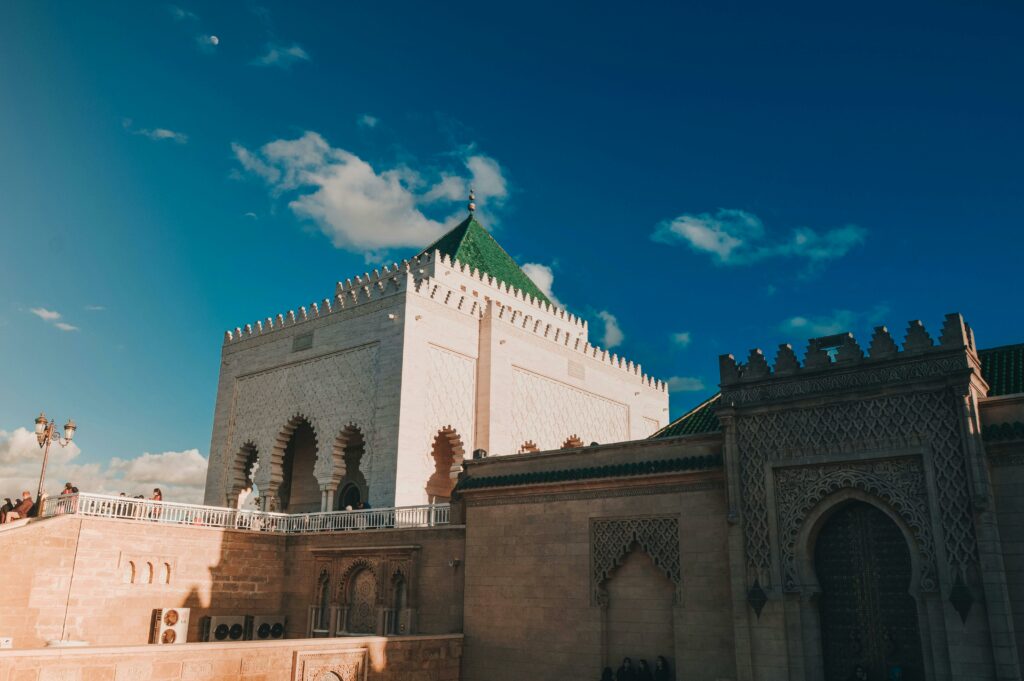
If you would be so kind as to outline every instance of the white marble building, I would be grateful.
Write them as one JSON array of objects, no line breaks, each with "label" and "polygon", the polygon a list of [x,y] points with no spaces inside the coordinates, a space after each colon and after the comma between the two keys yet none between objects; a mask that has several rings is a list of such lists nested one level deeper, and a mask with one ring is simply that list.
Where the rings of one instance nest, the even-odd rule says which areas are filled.
[{"label": "white marble building", "polygon": [[375,507],[419,504],[447,498],[464,458],[481,449],[491,456],[645,438],[668,422],[668,396],[665,384],[644,375],[638,365],[591,345],[586,322],[553,305],[472,215],[413,259],[338,283],[333,298],[225,334],[205,497],[206,504],[233,504],[256,462],[254,480],[264,507],[293,513],[337,509],[363,501]]}]

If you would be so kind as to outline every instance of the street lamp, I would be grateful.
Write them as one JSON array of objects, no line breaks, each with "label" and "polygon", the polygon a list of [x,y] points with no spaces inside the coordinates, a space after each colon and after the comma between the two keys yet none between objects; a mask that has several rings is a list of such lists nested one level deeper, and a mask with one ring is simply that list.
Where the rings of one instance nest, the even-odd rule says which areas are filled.
[{"label": "street lamp", "polygon": [[55,439],[62,448],[68,446],[71,442],[77,427],[74,421],[69,419],[64,426],[64,434],[62,438],[56,431],[56,423],[53,419],[49,421],[43,412],[35,420],[35,433],[40,448],[45,448],[37,496],[37,516],[41,515],[42,496],[44,489],[46,470],[50,445]]}]

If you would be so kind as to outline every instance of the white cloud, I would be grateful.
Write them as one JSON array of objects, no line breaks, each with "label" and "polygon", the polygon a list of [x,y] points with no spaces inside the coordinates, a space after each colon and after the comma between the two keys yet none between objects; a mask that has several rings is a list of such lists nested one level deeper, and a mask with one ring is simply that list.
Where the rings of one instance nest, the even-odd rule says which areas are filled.
[{"label": "white cloud", "polygon": [[267,43],[265,47],[265,53],[251,62],[252,65],[263,66],[273,66],[285,69],[289,68],[294,64],[298,62],[311,60],[309,55],[299,44],[293,43],[290,47],[275,43]]},{"label": "white cloud", "polygon": [[524,263],[521,268],[523,271],[551,301],[556,306],[564,309],[565,307],[552,291],[554,275],[550,266],[545,265],[538,263]]},{"label": "white cloud", "polygon": [[369,114],[362,114],[357,120],[357,126],[365,128],[375,128],[379,123],[379,119],[376,117]]},{"label": "white cloud", "polygon": [[608,311],[604,310],[597,313],[598,317],[604,322],[604,331],[601,343],[605,348],[610,349],[621,345],[624,339],[624,335],[616,317]]},{"label": "white cloud", "polygon": [[54,321],[60,319],[61,314],[58,312],[39,307],[41,308],[31,308],[30,312],[35,315],[46,321]]},{"label": "white cloud", "polygon": [[219,36],[211,34],[200,34],[195,36],[195,41],[196,45],[200,51],[209,54],[211,54],[215,52],[221,41]]},{"label": "white cloud", "polygon": [[827,315],[815,316],[803,315],[791,317],[780,324],[780,330],[786,333],[798,334],[802,338],[811,338],[831,335],[851,331],[858,326],[871,326],[879,324],[890,309],[885,304],[876,306],[865,312],[859,313],[854,311],[838,309]]},{"label": "white cloud", "polygon": [[60,330],[66,332],[79,330],[79,328],[70,324],[63,322],[57,322],[53,325]]},{"label": "white cloud", "polygon": [[[146,453],[132,459],[113,458],[106,464],[80,462],[81,449],[75,441],[64,447],[51,445],[47,471],[47,491],[52,495],[59,493],[65,482],[70,482],[84,492],[117,494],[123,491],[130,495],[143,494],[150,497],[153,487],[161,487],[165,500],[187,503],[201,503],[203,499],[207,461],[196,449],[179,452]],[[10,431],[0,430],[0,479],[5,482],[0,494],[13,497],[26,489],[34,494],[37,488],[42,458],[42,452],[32,431],[22,427]]]},{"label": "white cloud", "polygon": [[189,140],[186,134],[163,128],[133,128],[133,121],[129,117],[122,120],[123,128],[132,134],[146,137],[154,141],[172,141],[178,144],[185,144]]},{"label": "white cloud", "polygon": [[198,20],[198,16],[194,13],[174,5],[170,5],[167,7],[176,21],[191,20]]},{"label": "white cloud", "polygon": [[704,390],[706,387],[702,379],[695,377],[673,376],[668,379],[667,384],[670,393],[685,392],[692,392]]},{"label": "white cloud", "polygon": [[843,256],[855,247],[863,243],[867,233],[865,229],[856,225],[846,225],[821,232],[805,227],[794,228],[788,239],[780,241],[769,237],[760,218],[746,211],[734,209],[719,209],[714,213],[684,214],[658,225],[651,238],[657,242],[669,244],[686,243],[695,251],[709,254],[715,262],[725,265],[745,265],[772,258],[803,258],[813,267]]},{"label": "white cloud", "polygon": [[470,184],[475,186],[479,215],[490,206],[500,206],[507,195],[508,188],[499,164],[487,156],[466,152],[460,159],[471,177],[467,179],[451,173],[424,173],[405,166],[378,171],[358,156],[346,150],[330,146],[322,136],[311,131],[294,140],[274,140],[253,152],[238,144],[232,145],[236,158],[245,170],[263,180],[275,196],[290,192],[298,192],[287,204],[296,216],[312,220],[337,247],[365,253],[371,258],[390,248],[424,246],[447,230],[443,222],[427,216],[422,208],[439,204],[442,210],[455,209],[450,221],[465,215],[462,208],[444,204],[465,202]]},{"label": "white cloud", "polygon": [[672,342],[679,347],[684,348],[689,346],[692,340],[690,332],[686,331],[687,332],[678,332],[672,334]]}]

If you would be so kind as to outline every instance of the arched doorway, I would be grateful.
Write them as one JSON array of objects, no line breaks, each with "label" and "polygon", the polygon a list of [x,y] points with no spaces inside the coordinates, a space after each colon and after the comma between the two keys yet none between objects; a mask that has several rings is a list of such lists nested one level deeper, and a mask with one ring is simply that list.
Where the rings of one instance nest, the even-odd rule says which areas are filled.
[{"label": "arched doorway", "polygon": [[309,422],[302,417],[294,427],[284,449],[282,460],[282,479],[278,492],[279,509],[284,512],[294,513],[320,512],[321,498],[319,483],[314,473],[317,455],[317,445],[316,434]]},{"label": "arched doorway", "polygon": [[606,633],[607,663],[618,667],[624,657],[630,657],[636,666],[641,658],[653,664],[659,655],[673,660],[675,643],[673,614],[675,586],[646,551],[634,543],[604,585],[607,593],[607,607],[602,614],[604,618],[603,627]]},{"label": "arched doorway", "polygon": [[376,605],[377,599],[376,576],[371,569],[365,567],[359,569],[350,578],[348,588],[348,611],[347,632],[353,634],[372,634],[376,632],[376,620],[377,614]]},{"label": "arched doorway", "polygon": [[888,679],[894,666],[902,670],[901,678],[910,681],[924,678],[924,672],[916,602],[908,592],[913,574],[910,554],[904,534],[885,512],[865,502],[854,501],[842,506],[831,515],[818,535],[814,551],[815,570],[821,590],[819,604],[825,677],[826,681],[843,681],[852,677],[858,664],[865,669],[869,678]]},{"label": "arched doorway", "polygon": [[425,489],[429,503],[449,503],[454,483],[452,476],[453,467],[458,466],[460,471],[464,456],[464,449],[461,439],[455,430],[448,427],[438,432],[434,440],[431,453],[434,465],[434,469],[427,481]]},{"label": "arched doorway", "polygon": [[368,503],[368,484],[361,467],[365,451],[365,439],[360,429],[354,425],[349,425],[342,432],[336,440],[333,456],[336,462],[336,469],[345,471],[340,481],[335,499],[333,510],[358,509],[361,503]]},{"label": "arched doorway", "polygon": [[[228,491],[228,497],[227,502],[229,507],[241,507],[240,502],[251,505],[253,499],[258,498],[258,491],[253,480],[254,472],[258,463],[258,450],[254,443],[248,442],[235,454],[231,472],[231,487]],[[243,499],[240,495],[245,489],[250,491]]]}]

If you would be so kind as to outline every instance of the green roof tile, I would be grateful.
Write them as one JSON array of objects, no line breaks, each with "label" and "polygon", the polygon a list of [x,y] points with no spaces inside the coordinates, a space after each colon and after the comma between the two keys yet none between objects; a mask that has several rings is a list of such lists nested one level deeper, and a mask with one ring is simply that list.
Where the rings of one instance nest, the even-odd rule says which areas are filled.
[{"label": "green roof tile", "polygon": [[981,350],[978,353],[982,366],[982,375],[990,387],[989,396],[996,396],[1020,393],[1024,392],[1024,344],[1017,344]]},{"label": "green roof tile", "polygon": [[720,393],[713,396],[686,414],[680,417],[652,435],[649,439],[657,439],[687,435],[721,432],[721,425],[715,413],[715,409],[720,398]]},{"label": "green roof tile", "polygon": [[435,249],[462,263],[489,275],[550,305],[550,300],[522,270],[513,259],[475,218],[471,215],[423,251],[428,254]]}]

